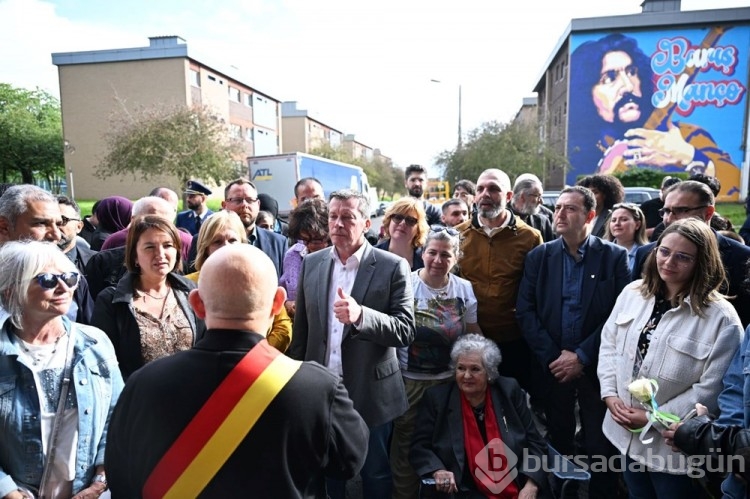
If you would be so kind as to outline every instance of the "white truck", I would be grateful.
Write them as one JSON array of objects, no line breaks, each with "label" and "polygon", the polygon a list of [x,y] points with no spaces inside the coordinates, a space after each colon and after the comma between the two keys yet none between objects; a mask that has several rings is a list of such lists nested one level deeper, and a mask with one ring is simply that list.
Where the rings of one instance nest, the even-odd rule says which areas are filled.
[{"label": "white truck", "polygon": [[374,189],[369,186],[367,177],[361,167],[303,153],[293,153],[252,157],[248,158],[249,177],[257,187],[259,193],[265,193],[275,198],[279,206],[279,217],[286,219],[289,213],[296,205],[296,200],[294,194],[294,186],[301,178],[314,177],[321,182],[327,200],[331,192],[342,189],[351,189],[363,192],[370,200],[371,215],[377,208],[377,196]]}]

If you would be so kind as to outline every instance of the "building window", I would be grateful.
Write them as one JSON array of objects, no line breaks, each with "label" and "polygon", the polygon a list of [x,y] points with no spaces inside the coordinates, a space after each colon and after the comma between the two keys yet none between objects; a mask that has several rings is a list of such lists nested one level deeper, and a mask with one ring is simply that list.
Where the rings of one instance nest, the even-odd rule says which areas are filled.
[{"label": "building window", "polygon": [[200,87],[200,75],[198,71],[193,69],[190,69],[190,81],[191,85],[196,87]]},{"label": "building window", "polygon": [[245,99],[244,100],[245,105],[249,107],[251,107],[253,106],[253,102],[252,95],[250,94],[244,94]]},{"label": "building window", "polygon": [[212,81],[216,82],[217,81],[216,77],[212,75],[208,75],[207,78]]},{"label": "building window", "polygon": [[234,102],[241,102],[241,98],[239,89],[230,86],[229,89],[229,99]]},{"label": "building window", "polygon": [[241,139],[242,137],[242,129],[240,125],[234,124],[230,124],[230,133],[231,137],[237,139]]},{"label": "building window", "polygon": [[246,130],[245,137],[247,141],[252,142],[253,140],[253,129],[252,127],[248,127]]}]

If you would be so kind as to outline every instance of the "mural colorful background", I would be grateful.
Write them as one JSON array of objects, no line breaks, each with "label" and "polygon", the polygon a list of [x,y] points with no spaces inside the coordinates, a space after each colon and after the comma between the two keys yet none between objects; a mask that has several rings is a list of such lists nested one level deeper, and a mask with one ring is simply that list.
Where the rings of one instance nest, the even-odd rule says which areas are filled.
[{"label": "mural colorful background", "polygon": [[651,168],[668,172],[704,173],[718,177],[722,185],[721,200],[739,199],[740,169],[743,162],[747,119],[748,61],[750,57],[750,26],[733,26],[632,32],[625,31],[572,34],[570,40],[570,73],[568,131],[568,157],[572,167],[565,182],[573,185],[578,177],[585,174],[622,172],[630,168]]}]

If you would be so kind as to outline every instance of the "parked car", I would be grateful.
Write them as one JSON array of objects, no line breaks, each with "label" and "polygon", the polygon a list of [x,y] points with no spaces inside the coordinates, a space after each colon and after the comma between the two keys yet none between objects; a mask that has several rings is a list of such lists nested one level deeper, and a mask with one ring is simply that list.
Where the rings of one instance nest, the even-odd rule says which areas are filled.
[{"label": "parked car", "polygon": [[[650,199],[658,197],[660,192],[659,189],[656,189],[648,187],[625,187],[625,202],[633,203],[638,205]],[[542,196],[544,205],[553,210],[561,191],[544,191]]]}]

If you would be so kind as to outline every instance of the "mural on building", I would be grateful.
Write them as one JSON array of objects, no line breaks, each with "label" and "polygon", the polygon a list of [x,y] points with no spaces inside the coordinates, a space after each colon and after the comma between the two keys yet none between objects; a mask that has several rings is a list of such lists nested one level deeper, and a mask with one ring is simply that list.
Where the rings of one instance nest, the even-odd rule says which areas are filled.
[{"label": "mural on building", "polygon": [[568,155],[572,168],[565,181],[572,185],[580,175],[594,173],[618,173],[634,167],[659,169],[668,172],[703,173],[718,177],[722,185],[721,199],[737,199],[740,185],[740,169],[744,156],[750,40],[750,26],[604,33],[571,34],[568,140]]}]

